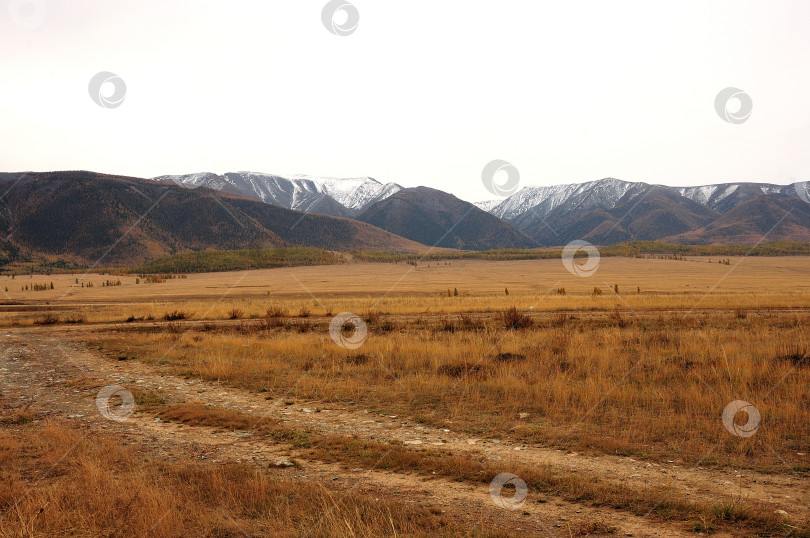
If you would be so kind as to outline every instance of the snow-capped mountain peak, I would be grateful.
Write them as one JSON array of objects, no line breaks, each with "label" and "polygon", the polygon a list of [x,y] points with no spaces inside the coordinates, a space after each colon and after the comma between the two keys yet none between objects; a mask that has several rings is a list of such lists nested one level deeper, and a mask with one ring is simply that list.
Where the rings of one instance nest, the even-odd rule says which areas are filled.
[{"label": "snow-capped mountain peak", "polygon": [[614,205],[633,187],[641,184],[623,181],[612,178],[604,179],[576,184],[566,184],[550,186],[533,186],[525,187],[502,201],[491,209],[491,213],[503,219],[510,220],[530,210],[538,210],[545,214],[550,212],[573,198],[577,198],[580,209],[591,209],[598,206],[609,206]]},{"label": "snow-capped mountain peak", "polygon": [[318,176],[269,174],[245,171],[222,174],[202,173],[174,176],[161,176],[153,179],[160,181],[169,181],[193,188],[204,186],[219,190],[245,195],[271,204],[302,211],[309,211],[338,216],[353,216],[375,202],[387,198],[403,188],[395,183],[382,183],[371,177],[345,178],[323,177]]}]

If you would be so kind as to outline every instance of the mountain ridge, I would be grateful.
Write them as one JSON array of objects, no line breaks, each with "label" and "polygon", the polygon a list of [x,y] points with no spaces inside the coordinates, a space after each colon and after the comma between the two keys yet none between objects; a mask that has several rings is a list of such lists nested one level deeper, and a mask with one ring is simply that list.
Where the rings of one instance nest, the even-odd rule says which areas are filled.
[{"label": "mountain ridge", "polygon": [[220,175],[208,172],[191,174],[158,176],[152,179],[162,182],[172,182],[185,187],[197,188],[202,186],[251,197],[266,203],[290,209],[342,217],[352,217],[379,200],[389,197],[404,188],[398,184],[389,182],[384,184],[371,177],[347,178],[339,178],[303,175],[289,175],[248,172],[230,172]]},{"label": "mountain ridge", "polygon": [[356,220],[296,211],[268,204],[240,195],[204,188],[187,188],[148,179],[80,171],[58,172],[0,173],[0,223],[0,242],[15,252],[39,256],[54,256],[80,263],[133,264],[176,253],[212,249],[252,249],[288,246],[304,246],[346,251],[355,249],[421,251],[425,246]]},{"label": "mountain ridge", "polygon": [[[773,204],[753,204],[748,207],[768,208],[765,231],[777,234],[778,238],[804,240],[804,215],[810,211],[810,198],[806,181],[783,185],[765,183],[720,183],[706,186],[676,187],[638,182],[625,182],[611,177],[589,182],[545,187],[525,187],[497,204],[485,204],[491,213],[508,222],[545,246],[556,245],[575,239],[595,240],[600,237],[607,242],[638,240],[687,241],[701,243],[729,242],[737,244],[756,239],[757,230],[762,231],[762,223],[756,224],[742,213],[733,211],[738,207],[761,198],[773,200]],[[796,213],[791,219],[794,228],[771,229],[781,224],[775,208]],[[781,197],[802,202],[796,205],[785,202]],[[717,226],[711,226],[712,222],[719,219]],[[609,234],[596,231],[607,230]]]},{"label": "mountain ridge", "polygon": [[[578,184],[525,188],[497,203],[473,204],[431,187],[406,188],[371,178],[334,179],[305,176],[286,177],[243,172],[220,175],[209,173],[161,176],[156,180],[83,171],[62,172],[0,173],[0,253],[0,264],[31,254],[87,263],[104,259],[113,264],[136,263],[176,253],[215,249],[256,249],[289,246],[315,247],[333,251],[368,250],[392,252],[424,252],[430,248],[467,250],[524,249],[564,245],[578,239],[601,245],[632,241],[661,241],[684,244],[751,244],[763,240],[810,241],[810,196],[806,182],[783,185],[764,183],[720,183],[708,186],[674,187],[609,178]],[[275,203],[263,202],[255,197],[259,187],[266,188]],[[238,181],[256,187],[251,197],[235,186]],[[283,202],[303,209],[294,210],[278,205]]]},{"label": "mountain ridge", "polygon": [[497,248],[530,248],[539,246],[536,242],[509,224],[468,202],[459,199],[451,194],[427,187],[416,187],[404,189],[389,197],[373,204],[356,217],[360,220],[426,245],[460,249],[483,250]]}]

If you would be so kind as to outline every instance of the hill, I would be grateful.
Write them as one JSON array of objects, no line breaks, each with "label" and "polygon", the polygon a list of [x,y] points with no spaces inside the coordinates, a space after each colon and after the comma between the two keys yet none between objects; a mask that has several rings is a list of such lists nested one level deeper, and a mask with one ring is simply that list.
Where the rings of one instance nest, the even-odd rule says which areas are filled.
[{"label": "hill", "polygon": [[205,188],[192,189],[145,179],[82,171],[14,174],[0,174],[0,223],[0,235],[4,240],[0,250],[6,262],[28,256],[57,257],[77,264],[129,265],[183,252],[213,249],[262,249],[287,246],[306,246],[338,250],[361,249],[379,250],[381,246],[406,251],[420,251],[423,246],[363,223],[319,215],[311,215],[266,204],[258,201]]},{"label": "hill", "polygon": [[537,246],[536,242],[507,223],[473,205],[444,192],[426,187],[407,188],[385,199],[375,203],[358,215],[358,219],[401,236],[426,245],[472,250],[482,250],[494,248],[529,248]]}]

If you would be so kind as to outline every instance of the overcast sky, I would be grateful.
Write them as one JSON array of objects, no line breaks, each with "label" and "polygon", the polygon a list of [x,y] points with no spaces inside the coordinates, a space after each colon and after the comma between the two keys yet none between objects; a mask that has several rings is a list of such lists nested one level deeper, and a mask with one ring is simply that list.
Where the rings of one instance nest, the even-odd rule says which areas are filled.
[{"label": "overcast sky", "polygon": [[[673,185],[693,185],[731,181],[789,182],[810,179],[810,1],[591,1],[351,0],[360,18],[356,30],[331,33],[321,21],[325,0],[185,1],[155,0],[0,0],[10,8],[0,13],[0,171],[84,169],[145,177],[196,172],[250,171],[349,177],[366,175],[407,186],[428,185],[472,201],[494,198],[482,185],[482,168],[493,159],[507,160],[519,170],[521,186],[579,182],[608,177]],[[100,107],[89,95],[88,84],[102,70],[116,74],[127,85],[124,100],[115,108]],[[715,96],[727,86],[744,90],[754,106],[743,123],[724,122],[715,109]],[[344,28],[346,12],[337,12],[334,22]],[[732,114],[740,104],[732,99],[728,107]],[[113,87],[107,83],[101,92],[108,97]]]}]

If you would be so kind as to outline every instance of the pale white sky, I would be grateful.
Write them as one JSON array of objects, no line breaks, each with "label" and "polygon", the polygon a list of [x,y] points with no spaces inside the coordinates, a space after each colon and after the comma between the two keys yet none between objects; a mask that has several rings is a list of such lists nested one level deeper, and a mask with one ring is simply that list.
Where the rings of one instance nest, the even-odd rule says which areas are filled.
[{"label": "pale white sky", "polygon": [[[320,19],[325,0],[186,1],[158,0],[45,0],[42,24],[32,29],[16,23],[36,15],[28,0],[0,1],[11,6],[0,13],[0,171],[85,169],[138,176],[239,170],[346,177],[367,175],[409,186],[425,185],[445,190],[471,201],[493,198],[481,184],[481,169],[492,159],[504,159],[519,168],[522,186],[579,182],[608,177],[675,185],[692,185],[729,181],[791,182],[810,178],[810,1],[590,1],[352,0],[361,17],[356,31],[347,37],[329,33]],[[750,119],[739,125],[723,122],[713,108],[716,94],[730,85],[746,91],[754,103]],[[99,71],[112,71],[124,80],[128,90],[122,106],[108,110],[91,101],[87,83]],[[22,15],[11,16],[20,3]]]}]

